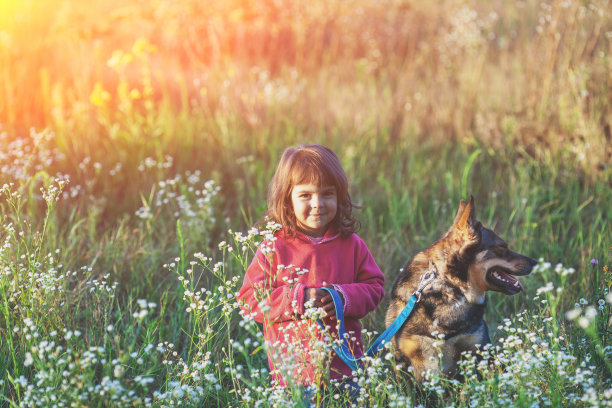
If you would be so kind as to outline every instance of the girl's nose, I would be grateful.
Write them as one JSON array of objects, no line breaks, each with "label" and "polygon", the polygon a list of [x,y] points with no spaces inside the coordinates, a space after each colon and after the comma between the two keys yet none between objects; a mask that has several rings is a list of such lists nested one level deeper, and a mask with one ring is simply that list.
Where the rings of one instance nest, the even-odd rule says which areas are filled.
[{"label": "girl's nose", "polygon": [[312,207],[317,208],[320,206],[320,197],[317,195],[313,195],[312,199],[311,204]]}]

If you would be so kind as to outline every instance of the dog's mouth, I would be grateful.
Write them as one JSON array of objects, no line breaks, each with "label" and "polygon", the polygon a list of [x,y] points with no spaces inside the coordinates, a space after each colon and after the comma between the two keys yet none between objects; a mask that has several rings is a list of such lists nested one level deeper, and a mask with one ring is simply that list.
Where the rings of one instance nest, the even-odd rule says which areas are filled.
[{"label": "dog's mouth", "polygon": [[513,295],[518,293],[524,290],[523,286],[519,280],[510,274],[510,272],[500,267],[493,267],[487,272],[486,277],[487,282],[491,284],[494,288],[494,290],[497,290],[506,294]]}]

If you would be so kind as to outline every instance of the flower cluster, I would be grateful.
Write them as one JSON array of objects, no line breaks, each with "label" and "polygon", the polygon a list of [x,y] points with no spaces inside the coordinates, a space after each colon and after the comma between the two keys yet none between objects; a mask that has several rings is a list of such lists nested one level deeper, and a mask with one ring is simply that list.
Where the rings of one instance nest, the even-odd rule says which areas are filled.
[{"label": "flower cluster", "polygon": [[104,405],[120,407],[143,406],[154,406],[157,400],[168,403],[179,399],[173,394],[171,398],[163,392],[158,390],[151,392],[150,388],[155,382],[152,372],[146,375],[148,368],[158,360],[165,350],[148,344],[128,354],[120,352],[112,347],[88,346],[81,340],[88,335],[79,331],[65,329],[61,332],[54,331],[43,337],[35,336],[37,328],[26,320],[23,327],[15,331],[24,335],[30,335],[37,339],[25,354],[24,367],[32,368],[32,376],[22,375],[14,380],[13,384],[21,393],[21,402],[24,406],[41,407],[51,406],[62,407],[78,406],[89,403],[94,400],[104,401]]},{"label": "flower cluster", "polygon": [[172,178],[158,182],[154,189],[155,193],[150,202],[145,202],[135,213],[137,217],[146,220],[150,220],[164,212],[168,212],[174,218],[184,220],[188,226],[203,228],[207,231],[216,221],[214,214],[215,200],[221,188],[211,179],[202,183],[200,170],[192,173],[188,172],[183,175],[177,175]]},{"label": "flower cluster", "polygon": [[[66,156],[55,147],[53,147],[53,142],[55,138],[55,133],[46,129],[39,132],[33,128],[30,131],[29,138],[10,138],[7,132],[0,132],[0,145],[4,147],[0,151],[0,173],[4,182],[11,181],[21,184],[29,180],[39,172],[46,171],[55,164],[65,162]],[[6,176],[8,180],[4,179]]]}]

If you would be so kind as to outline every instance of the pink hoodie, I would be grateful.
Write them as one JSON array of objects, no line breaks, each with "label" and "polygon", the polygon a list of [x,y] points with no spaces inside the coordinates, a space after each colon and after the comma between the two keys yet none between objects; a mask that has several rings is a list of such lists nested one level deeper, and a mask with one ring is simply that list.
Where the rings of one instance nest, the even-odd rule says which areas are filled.
[{"label": "pink hoodie", "polygon": [[[299,232],[295,238],[285,235],[281,230],[275,234],[275,241],[263,241],[246,273],[238,298],[242,303],[241,308],[246,312],[253,312],[255,321],[264,324],[264,336],[269,345],[268,352],[269,363],[273,374],[282,384],[286,384],[280,372],[288,361],[294,364],[292,376],[298,383],[312,384],[316,377],[317,353],[312,343],[320,336],[318,326],[303,318],[304,311],[304,289],[322,287],[324,283],[331,284],[344,298],[345,331],[350,334],[348,342],[357,357],[363,353],[360,319],[376,308],[384,295],[384,276],[376,264],[366,245],[355,233],[344,239],[335,231],[329,230],[319,242]],[[330,379],[338,379],[352,375],[350,368],[334,353],[330,368]],[[337,336],[336,322],[326,318],[324,322],[331,327],[332,336]],[[259,308],[264,305],[265,313]]]}]

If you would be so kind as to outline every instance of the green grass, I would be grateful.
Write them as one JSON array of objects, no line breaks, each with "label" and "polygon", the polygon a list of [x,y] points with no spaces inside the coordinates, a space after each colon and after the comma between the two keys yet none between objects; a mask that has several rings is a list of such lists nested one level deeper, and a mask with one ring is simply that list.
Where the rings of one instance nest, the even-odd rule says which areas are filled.
[{"label": "green grass", "polygon": [[[263,186],[273,169],[274,160],[264,166],[256,159],[240,160],[227,170],[234,175],[233,184],[217,191],[212,184],[204,188],[204,177],[182,172],[179,180],[171,169],[142,169],[131,177],[143,186],[130,196],[150,206],[151,218],[136,216],[137,205],[114,222],[104,217],[95,196],[50,198],[48,211],[35,193],[13,196],[7,187],[2,205],[4,225],[14,227],[4,232],[2,291],[2,386],[7,405],[49,406],[52,395],[63,401],[96,406],[126,406],[143,403],[149,397],[154,407],[180,401],[184,406],[249,406],[272,395],[282,401],[287,395],[271,390],[266,375],[259,372],[267,367],[260,328],[239,318],[233,299],[224,296],[237,290],[254,246],[252,239],[244,253],[227,230],[246,231],[263,208],[259,202],[246,210],[249,197],[263,202],[263,192],[246,189],[250,179]],[[388,292],[399,269],[413,253],[428,246],[448,228],[464,190],[474,194],[479,218],[505,238],[518,251],[552,262],[554,266],[543,265],[524,281],[528,294],[509,297],[491,293],[487,317],[500,361],[510,367],[492,373],[487,367],[466,366],[465,372],[484,371],[460,385],[434,378],[427,385],[427,394],[439,394],[439,406],[467,406],[479,400],[481,404],[527,406],[544,397],[554,405],[573,406],[584,393],[597,392],[595,399],[604,402],[610,376],[608,353],[598,351],[609,345],[609,302],[599,311],[597,302],[609,291],[612,277],[602,269],[610,260],[610,193],[605,180],[586,181],[571,173],[571,167],[559,162],[555,168],[542,167],[520,157],[502,161],[497,153],[483,150],[476,158],[469,146],[452,144],[434,149],[428,146],[388,151],[389,159],[374,166],[358,157],[343,160],[351,178],[354,198],[365,208],[359,211],[363,236],[386,275]],[[419,401],[419,397],[393,370],[392,361],[372,361],[370,372],[362,381],[363,396],[373,404],[388,405],[396,401]],[[593,304],[598,315],[579,325],[564,316],[582,297],[582,317]],[[386,298],[378,309],[363,320],[365,328],[381,332]],[[13,186],[10,191],[36,191],[39,184],[54,183],[31,176]],[[197,201],[205,189],[210,199],[199,207]],[[230,243],[235,251],[216,247],[222,240]],[[536,292],[550,283],[555,289],[536,296]],[[296,141],[278,140],[278,150]],[[193,256],[197,251],[212,259],[202,261]],[[351,149],[351,145],[333,146],[338,152]],[[227,197],[234,187],[243,197]],[[601,262],[595,268],[588,264],[593,257]],[[563,274],[570,264],[576,272]],[[192,307],[200,302],[209,310]],[[554,263],[567,265],[555,271]]]},{"label": "green grass", "polygon": [[[282,10],[234,0],[203,8],[199,1],[82,7],[69,0],[35,9],[27,1],[21,8],[0,2],[0,95],[0,186],[0,245],[0,407],[109,406],[287,406],[291,395],[271,386],[261,327],[238,313],[234,297],[260,236],[247,232],[263,215],[267,185],[284,148],[303,142],[325,143],[338,153],[349,178],[363,237],[385,275],[387,294],[399,272],[412,255],[430,245],[448,229],[461,199],[474,194],[477,217],[518,251],[542,260],[534,272],[522,280],[527,292],[511,297],[490,293],[486,317],[494,342],[484,353],[500,364],[494,369],[467,358],[463,383],[431,377],[419,393],[396,371],[387,349],[367,364],[367,375],[358,376],[363,394],[355,405],[386,406],[605,406],[612,401],[612,346],[610,339],[612,228],[612,171],[610,164],[611,17],[608,9],[575,1],[549,7],[529,0],[522,6],[478,1],[381,5],[373,0],[315,2],[306,10],[295,5]],[[368,345],[382,329],[388,297],[363,320]],[[106,65],[116,50],[134,56],[130,63]],[[345,396],[318,395],[336,407]]]}]

